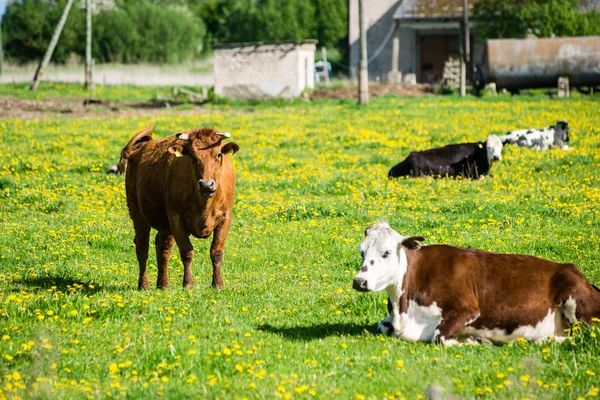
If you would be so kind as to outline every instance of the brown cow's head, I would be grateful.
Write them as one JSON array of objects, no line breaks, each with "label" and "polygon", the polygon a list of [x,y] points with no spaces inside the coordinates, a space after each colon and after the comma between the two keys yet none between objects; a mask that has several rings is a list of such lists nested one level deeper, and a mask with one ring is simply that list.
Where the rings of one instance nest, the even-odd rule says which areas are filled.
[{"label": "brown cow's head", "polygon": [[231,153],[234,154],[239,150],[239,146],[234,142],[223,144],[222,140],[231,136],[229,133],[221,133],[217,132],[212,128],[201,128],[195,130],[177,133],[177,142],[173,145],[169,147],[168,151],[178,157],[190,157],[192,161],[192,174],[197,181],[199,190],[201,195],[208,198],[213,197],[216,193],[221,175],[224,155]]}]

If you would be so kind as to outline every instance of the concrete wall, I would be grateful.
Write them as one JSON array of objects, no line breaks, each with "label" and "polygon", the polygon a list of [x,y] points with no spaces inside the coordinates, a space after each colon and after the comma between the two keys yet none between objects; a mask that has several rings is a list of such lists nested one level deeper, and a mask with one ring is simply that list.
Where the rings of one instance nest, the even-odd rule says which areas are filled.
[{"label": "concrete wall", "polygon": [[305,88],[314,88],[314,55],[316,46],[314,42],[282,42],[270,44],[243,44],[232,46],[225,45],[214,49],[214,63],[215,93],[221,96],[233,98],[254,98],[258,99],[271,98],[292,98],[300,95]]}]

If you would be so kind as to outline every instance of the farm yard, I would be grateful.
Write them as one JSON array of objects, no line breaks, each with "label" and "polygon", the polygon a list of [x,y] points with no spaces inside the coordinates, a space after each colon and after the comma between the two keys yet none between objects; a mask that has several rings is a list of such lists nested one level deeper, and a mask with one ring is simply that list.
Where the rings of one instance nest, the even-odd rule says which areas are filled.
[{"label": "farm yard", "polygon": [[[384,219],[403,235],[424,235],[429,243],[443,243],[498,252],[531,254],[555,261],[575,263],[593,284],[600,285],[600,103],[597,96],[555,100],[539,96],[472,98],[422,96],[409,98],[385,97],[373,99],[368,107],[357,107],[353,101],[327,100],[254,106],[235,103],[210,106],[204,113],[78,118],[0,119],[0,315],[0,398],[346,398],[425,398],[428,385],[439,385],[447,398],[596,398],[600,389],[600,327],[579,325],[563,344],[519,341],[502,346],[472,345],[449,347],[403,341],[377,334],[377,323],[386,316],[386,293],[362,294],[353,290],[351,281],[362,260],[357,250],[367,225]],[[137,291],[138,268],[133,245],[133,228],[126,208],[124,177],[104,174],[132,135],[150,124],[159,138],[193,127],[210,126],[229,132],[242,149],[232,157],[237,174],[237,195],[223,263],[224,290],[211,289],[210,240],[193,239],[195,289],[188,291],[179,288],[184,273],[176,250],[170,262],[171,291]],[[409,179],[387,180],[388,170],[411,151],[486,138],[489,133],[554,124],[559,119],[568,119],[573,149],[540,152],[512,146],[503,148],[503,161],[493,166],[490,177],[480,180]],[[149,281],[156,282],[156,261],[151,239]]]}]

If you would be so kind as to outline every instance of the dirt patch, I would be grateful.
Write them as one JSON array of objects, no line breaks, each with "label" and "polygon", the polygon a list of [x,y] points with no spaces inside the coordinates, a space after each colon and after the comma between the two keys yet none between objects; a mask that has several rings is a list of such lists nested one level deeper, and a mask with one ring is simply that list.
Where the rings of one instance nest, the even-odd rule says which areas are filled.
[{"label": "dirt patch", "polygon": [[[408,85],[402,84],[369,84],[369,97],[380,97],[390,94],[407,97],[429,95],[434,93],[434,89],[431,85],[423,84]],[[320,99],[341,99],[356,98],[357,96],[358,86],[352,86],[354,87],[349,87],[320,90],[315,90],[310,96],[311,100]]]},{"label": "dirt patch", "polygon": [[0,95],[0,118],[30,119],[54,117],[58,116],[78,118],[107,118],[133,116],[149,116],[167,114],[174,114],[183,115],[203,113],[213,113],[217,111],[204,109],[199,104],[189,104],[185,110],[174,108],[182,103],[164,101],[136,102],[110,102],[87,98],[70,98],[66,97],[42,100],[25,100]]}]

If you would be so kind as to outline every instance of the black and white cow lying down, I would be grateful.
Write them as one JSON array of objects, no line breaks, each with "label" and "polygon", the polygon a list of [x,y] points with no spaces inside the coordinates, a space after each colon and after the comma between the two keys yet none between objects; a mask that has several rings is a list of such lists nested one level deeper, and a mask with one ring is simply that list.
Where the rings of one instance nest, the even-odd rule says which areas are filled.
[{"label": "black and white cow lying down", "polygon": [[543,129],[526,129],[510,131],[501,137],[501,140],[504,145],[509,144],[515,144],[519,146],[526,147],[537,150],[545,150],[555,147],[557,147],[567,151],[569,148],[565,143],[569,142],[569,129],[567,121],[561,120],[554,125]]},{"label": "black and white cow lying down", "polygon": [[453,144],[438,148],[410,153],[407,158],[392,168],[388,174],[389,178],[408,176],[412,177],[435,176],[445,177],[449,176],[476,179],[488,174],[493,163],[501,160],[502,143],[499,137],[495,135],[490,135],[485,142]]},{"label": "black and white cow lying down", "polygon": [[366,228],[364,241],[358,246],[362,257],[362,266],[353,279],[353,288],[362,292],[387,290],[389,316],[378,325],[381,333],[392,333],[405,340],[426,342],[439,341],[448,345],[457,343],[458,338],[475,339],[500,343],[522,338],[539,341],[547,338],[564,339],[565,330],[578,320],[590,323],[592,318],[600,318],[600,289],[592,285],[573,264],[560,264],[531,256],[493,253],[479,250],[459,248],[445,245],[419,245],[424,237],[403,237],[386,223],[380,223]]}]

